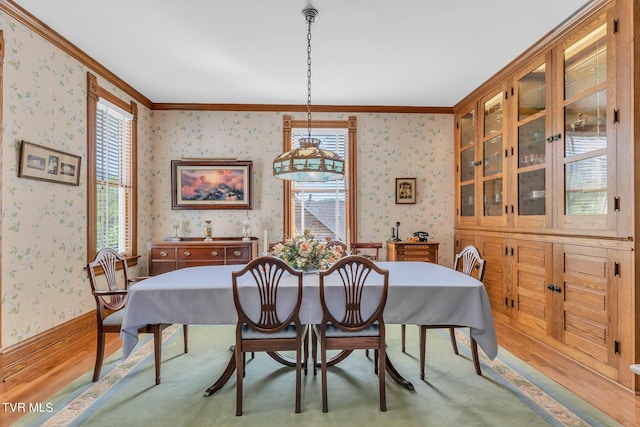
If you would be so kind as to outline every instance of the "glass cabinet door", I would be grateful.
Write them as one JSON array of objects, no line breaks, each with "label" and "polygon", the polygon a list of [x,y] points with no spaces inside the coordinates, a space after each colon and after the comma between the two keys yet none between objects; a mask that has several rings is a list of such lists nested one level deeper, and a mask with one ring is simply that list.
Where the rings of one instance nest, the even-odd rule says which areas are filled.
[{"label": "glass cabinet door", "polygon": [[561,216],[561,226],[578,228],[605,229],[609,227],[607,217],[611,208],[608,204],[610,186],[608,160],[611,155],[612,144],[607,127],[607,26],[603,23],[581,39],[564,49],[563,53],[564,69],[564,91],[563,104],[564,142],[562,146],[562,167],[564,193],[561,208],[564,212]]},{"label": "glass cabinet door", "polygon": [[458,223],[465,223],[475,222],[475,184],[477,163],[476,158],[476,127],[475,108],[461,115],[459,121],[459,144],[458,148],[459,154],[458,165],[459,173],[458,180],[459,184],[458,193],[459,198],[458,203],[459,208]]},{"label": "glass cabinet door", "polygon": [[516,144],[515,159],[517,198],[514,214],[514,225],[541,226],[548,225],[547,214],[550,209],[549,202],[549,191],[547,183],[552,180],[546,176],[549,172],[547,146],[552,147],[547,141],[549,130],[547,100],[548,89],[547,82],[547,74],[549,70],[544,57],[538,63],[524,72],[515,82],[516,108]]},{"label": "glass cabinet door", "polygon": [[504,133],[504,113],[503,90],[485,100],[483,104],[483,117],[482,160],[482,186],[483,206],[482,223],[501,223],[505,217],[504,199],[505,193],[505,183],[503,178],[505,158],[503,137]]}]

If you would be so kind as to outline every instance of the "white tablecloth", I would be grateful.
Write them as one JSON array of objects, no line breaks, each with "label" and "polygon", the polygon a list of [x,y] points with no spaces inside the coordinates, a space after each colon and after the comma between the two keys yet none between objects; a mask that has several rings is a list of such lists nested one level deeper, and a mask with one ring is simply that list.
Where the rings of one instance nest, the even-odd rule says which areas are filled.
[{"label": "white tablecloth", "polygon": [[[384,314],[385,322],[389,324],[444,325],[452,324],[470,327],[472,336],[490,359],[497,355],[497,343],[490,305],[486,291],[481,282],[469,276],[436,264],[420,262],[377,262],[378,266],[389,270],[389,292]],[[202,325],[217,324],[236,324],[237,318],[231,287],[231,272],[240,270],[243,265],[193,267],[182,269],[149,278],[131,287],[127,299],[121,334],[123,345],[123,358],[127,357],[136,345],[138,328],[144,325],[157,323]],[[303,299],[300,316],[302,324],[319,323],[322,317],[318,288],[318,274],[305,274],[303,284]],[[283,294],[296,292],[292,277],[282,283]]]}]

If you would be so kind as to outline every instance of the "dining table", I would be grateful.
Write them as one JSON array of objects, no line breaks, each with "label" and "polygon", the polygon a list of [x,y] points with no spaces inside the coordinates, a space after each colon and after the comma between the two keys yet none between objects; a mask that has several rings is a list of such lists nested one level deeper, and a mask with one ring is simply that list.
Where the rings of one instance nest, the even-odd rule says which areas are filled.
[{"label": "dining table", "polygon": [[[432,263],[407,261],[403,262],[375,262],[379,267],[389,271],[389,283],[387,300],[384,312],[385,324],[454,325],[470,328],[470,336],[492,361],[497,355],[498,347],[488,295],[482,283],[473,277],[444,266]],[[233,298],[231,273],[242,269],[243,265],[219,265],[190,267],[152,276],[131,286],[128,293],[121,329],[122,358],[126,359],[138,342],[138,329],[145,324],[224,325],[237,324],[237,315]],[[320,302],[318,273],[303,275],[303,292],[299,318],[302,324],[319,324],[323,314]],[[283,307],[295,300],[297,289],[295,278],[291,276],[282,279],[278,298],[284,300]],[[341,302],[341,282],[337,275],[326,277],[325,282],[329,300],[333,299],[338,306]],[[220,378],[205,393],[206,397],[220,389],[233,374],[235,351]],[[395,381],[412,391],[413,385],[398,373],[389,359],[386,370]],[[239,288],[249,289],[249,283],[239,282]],[[280,362],[287,363],[283,357]]]}]

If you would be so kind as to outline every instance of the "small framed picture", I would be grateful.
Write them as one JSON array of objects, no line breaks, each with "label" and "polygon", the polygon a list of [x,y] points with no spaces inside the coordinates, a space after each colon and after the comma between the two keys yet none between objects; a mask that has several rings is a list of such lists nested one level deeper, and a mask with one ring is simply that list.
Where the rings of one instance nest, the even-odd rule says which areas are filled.
[{"label": "small framed picture", "polygon": [[63,184],[79,186],[81,157],[35,144],[25,141],[21,141],[19,159],[18,177],[29,178],[39,180],[55,182]]},{"label": "small framed picture", "polygon": [[416,204],[416,178],[396,178],[396,204]]}]

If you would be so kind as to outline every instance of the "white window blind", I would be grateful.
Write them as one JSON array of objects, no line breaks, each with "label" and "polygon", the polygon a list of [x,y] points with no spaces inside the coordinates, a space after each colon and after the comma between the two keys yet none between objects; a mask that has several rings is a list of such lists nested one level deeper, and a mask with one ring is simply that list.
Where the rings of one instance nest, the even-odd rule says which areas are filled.
[{"label": "white window blind", "polygon": [[132,123],[131,115],[101,98],[97,104],[96,121],[96,179],[97,223],[96,250],[106,247],[111,247],[119,253],[131,253],[130,235],[131,213],[131,167],[131,127]]}]

